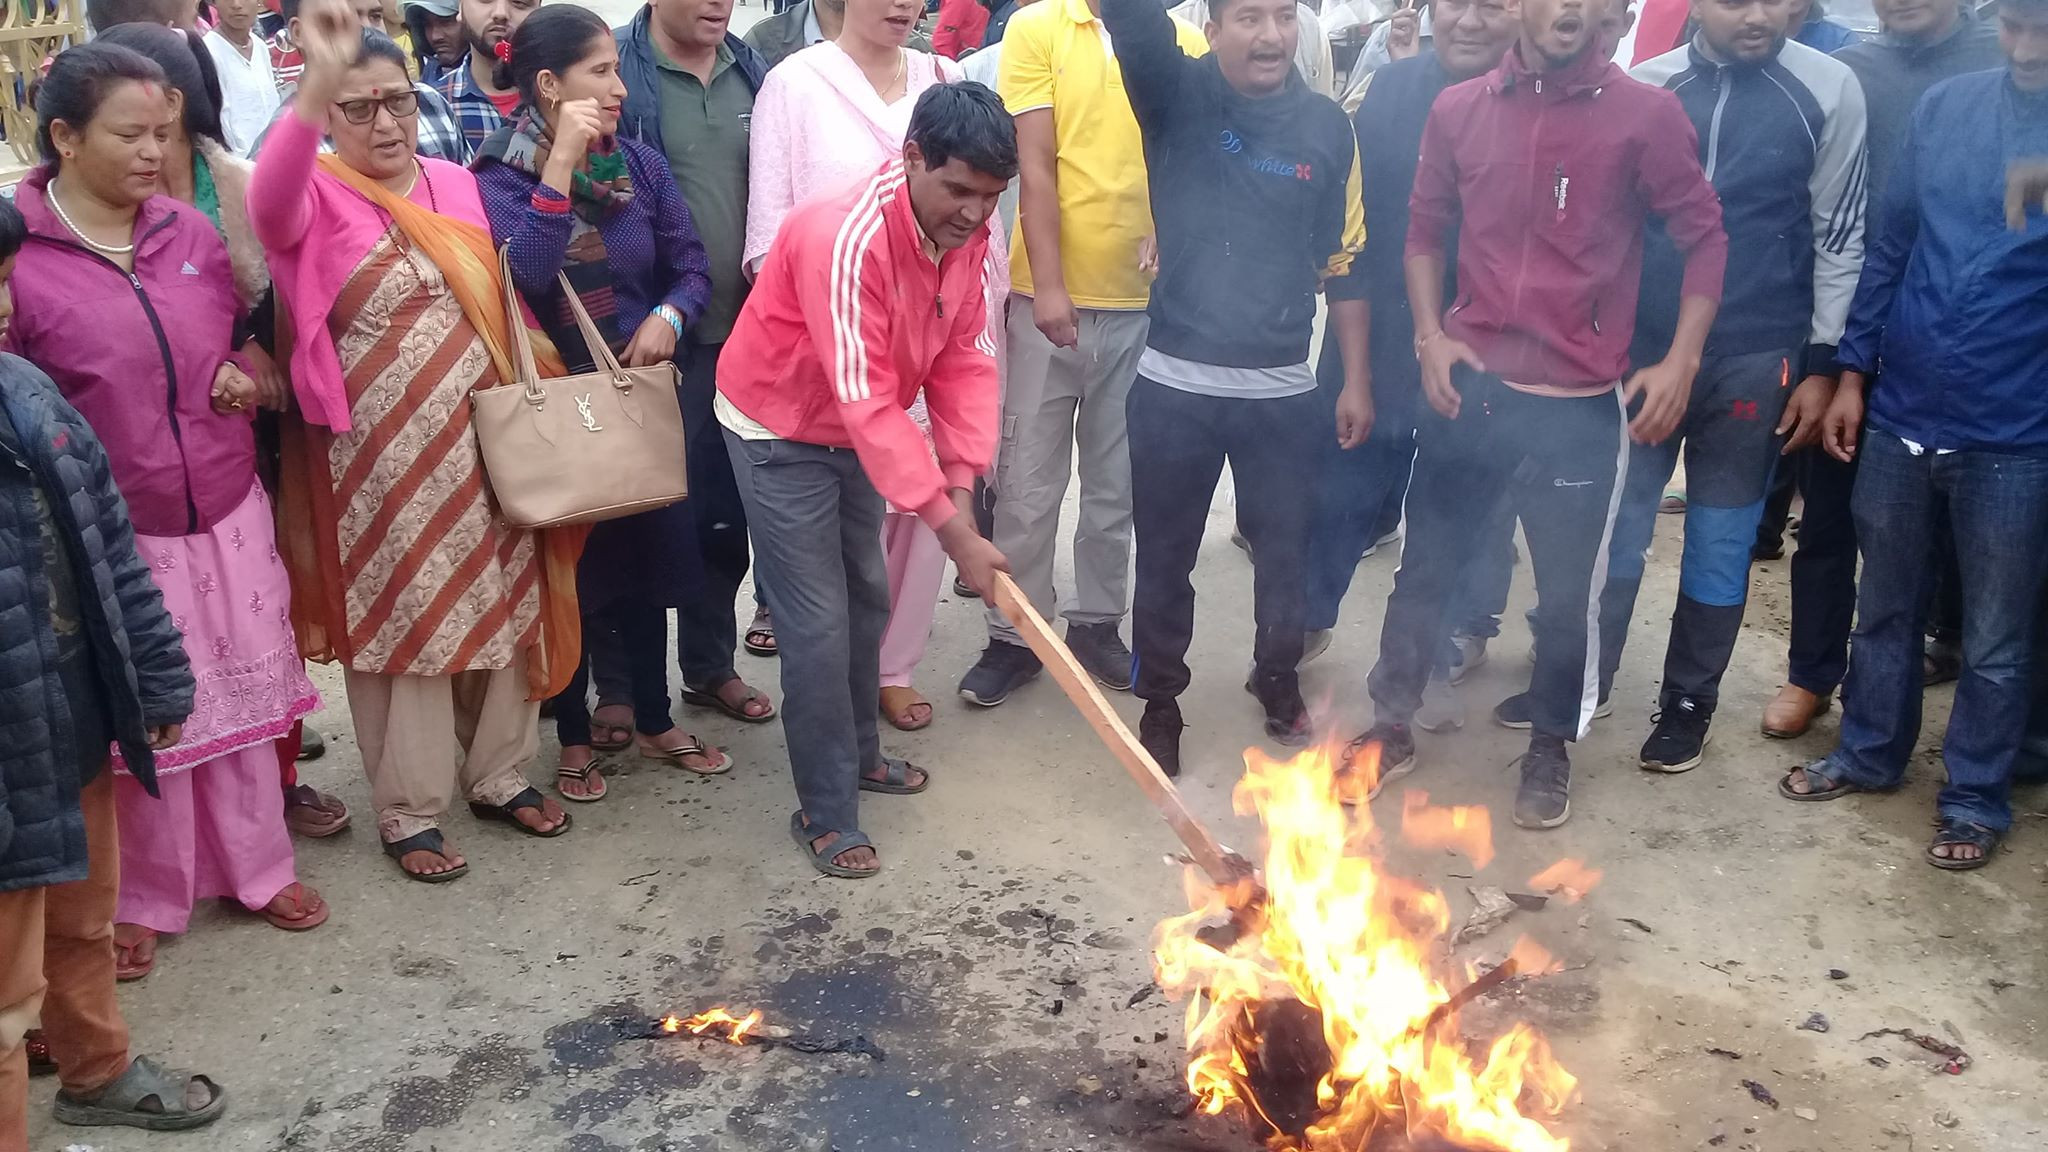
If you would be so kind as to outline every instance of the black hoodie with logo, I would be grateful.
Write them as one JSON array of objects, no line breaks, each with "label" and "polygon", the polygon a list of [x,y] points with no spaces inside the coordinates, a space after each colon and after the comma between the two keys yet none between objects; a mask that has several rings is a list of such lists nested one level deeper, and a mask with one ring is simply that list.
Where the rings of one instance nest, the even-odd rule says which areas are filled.
[{"label": "black hoodie with logo", "polygon": [[1365,236],[1356,145],[1349,120],[1335,102],[1312,91],[1291,68],[1280,92],[1257,98],[1241,95],[1226,82],[1213,55],[1194,60],[1183,53],[1160,0],[1102,0],[1101,11],[1143,139],[1160,270],[1151,291],[1148,346],[1171,357],[1222,367],[1265,368],[1304,364],[1308,357],[1319,282],[1347,271]]}]

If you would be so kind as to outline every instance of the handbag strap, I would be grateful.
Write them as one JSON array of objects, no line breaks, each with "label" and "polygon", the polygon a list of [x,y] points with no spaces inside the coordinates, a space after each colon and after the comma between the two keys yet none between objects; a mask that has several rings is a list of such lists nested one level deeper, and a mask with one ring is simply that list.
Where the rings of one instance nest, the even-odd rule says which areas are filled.
[{"label": "handbag strap", "polygon": [[531,340],[510,268],[509,257],[509,244],[499,249],[499,268],[518,384],[525,389],[528,401],[537,401],[544,396],[539,387],[539,373]]},{"label": "handbag strap", "polygon": [[607,340],[602,336],[577,293],[571,286],[565,272],[557,271],[557,281],[597,368],[607,372],[612,376],[615,387],[628,392],[632,386],[632,379],[612,351]]},{"label": "handbag strap", "polygon": [[[511,270],[508,244],[499,248],[499,265],[509,325],[513,331],[514,355],[520,383],[532,400],[540,396],[539,375],[529,331],[524,318]],[[631,391],[632,378],[613,353],[563,271],[557,270],[557,282],[587,347],[591,351],[596,367],[611,376],[615,387],[623,391]]]}]

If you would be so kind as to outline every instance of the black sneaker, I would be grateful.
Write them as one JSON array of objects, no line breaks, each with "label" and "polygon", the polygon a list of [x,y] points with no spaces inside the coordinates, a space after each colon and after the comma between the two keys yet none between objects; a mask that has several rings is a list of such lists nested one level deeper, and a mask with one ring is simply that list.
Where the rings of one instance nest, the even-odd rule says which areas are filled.
[{"label": "black sneaker", "polygon": [[980,599],[979,594],[957,574],[952,581],[952,589],[955,595],[963,599]]},{"label": "black sneaker", "polygon": [[[1526,730],[1533,728],[1530,693],[1522,692],[1504,699],[1494,710],[1494,719],[1498,725],[1509,729]],[[1595,719],[1605,719],[1613,713],[1610,699],[1603,697],[1598,702],[1593,715]]]},{"label": "black sneaker", "polygon": [[[1388,782],[1411,773],[1416,767],[1416,747],[1412,732],[1406,724],[1378,723],[1346,744],[1337,770],[1339,794],[1346,804],[1359,803],[1358,790],[1363,787],[1363,802],[1371,802]],[[1376,771],[1368,775],[1358,759],[1376,745],[1378,758]]]},{"label": "black sneaker", "polygon": [[1554,829],[1567,821],[1570,812],[1569,793],[1571,767],[1563,739],[1536,735],[1519,761],[1521,779],[1513,814],[1514,822],[1525,829]]},{"label": "black sneaker", "polygon": [[1133,655],[1121,639],[1116,622],[1090,625],[1069,624],[1065,636],[1066,642],[1080,664],[1102,686],[1117,691],[1128,691],[1132,685]]},{"label": "black sneaker", "polygon": [[1177,777],[1180,773],[1180,759],[1179,755],[1180,735],[1185,726],[1176,702],[1169,701],[1152,701],[1147,704],[1140,723],[1139,738],[1141,744],[1168,777]]},{"label": "black sneaker", "polygon": [[1298,677],[1293,669],[1272,673],[1262,673],[1255,667],[1245,683],[1245,690],[1258,699],[1265,714],[1264,729],[1268,737],[1285,746],[1303,746],[1312,738],[1313,720],[1300,693]]},{"label": "black sneaker", "polygon": [[1646,770],[1674,774],[1690,771],[1702,763],[1713,710],[1690,697],[1674,696],[1665,701],[1653,718],[1654,729],[1641,750],[1639,764]]},{"label": "black sneaker", "polygon": [[963,678],[958,689],[960,695],[969,702],[984,707],[993,707],[1002,703],[1012,691],[1038,676],[1042,670],[1042,662],[1027,648],[999,640],[991,640],[977,662]]}]

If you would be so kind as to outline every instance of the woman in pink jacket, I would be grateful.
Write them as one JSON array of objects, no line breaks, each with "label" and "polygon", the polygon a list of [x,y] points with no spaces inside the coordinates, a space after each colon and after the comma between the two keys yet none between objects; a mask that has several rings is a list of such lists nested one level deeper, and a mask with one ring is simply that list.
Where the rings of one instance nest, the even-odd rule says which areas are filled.
[{"label": "woman in pink jacket", "polygon": [[125,773],[116,778],[122,864],[116,935],[121,978],[138,979],[153,968],[157,933],[184,931],[196,900],[229,897],[281,928],[303,931],[325,922],[329,910],[314,889],[297,882],[272,743],[319,704],[292,638],[287,576],[275,546],[271,506],[257,480],[251,420],[264,395],[236,361],[245,319],[227,249],[205,214],[156,192],[172,110],[162,69],[129,48],[93,42],[59,54],[39,95],[41,165],[22,182],[15,199],[30,229],[13,282],[15,313],[6,343],[48,373],[103,440],[136,528],[138,549],[151,566],[192,664],[199,691],[180,743],[156,756],[160,798]]},{"label": "woman in pink jacket", "polygon": [[[744,267],[756,273],[785,218],[799,202],[845,189],[900,154],[916,98],[932,85],[959,82],[964,74],[954,61],[905,47],[922,7],[914,0],[847,0],[844,25],[838,40],[822,42],[791,55],[771,71],[756,98],[750,127],[749,186]],[[930,725],[933,708],[912,686],[912,675],[924,656],[946,559],[936,537],[912,511],[891,506],[885,520],[884,543],[890,580],[891,617],[882,642],[881,714],[896,728],[910,732]],[[999,364],[1003,306],[1008,293],[1007,249],[1000,224],[990,221],[985,301]],[[924,403],[920,397],[911,408],[912,416],[931,437]]]}]

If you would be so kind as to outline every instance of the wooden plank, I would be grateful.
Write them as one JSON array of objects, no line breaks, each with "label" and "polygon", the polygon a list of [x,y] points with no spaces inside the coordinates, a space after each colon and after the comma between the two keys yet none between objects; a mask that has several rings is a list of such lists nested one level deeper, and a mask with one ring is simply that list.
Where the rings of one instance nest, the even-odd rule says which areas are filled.
[{"label": "wooden plank", "polygon": [[1220,845],[1186,806],[1173,783],[1121,719],[1070,650],[1035,609],[1007,573],[996,574],[995,602],[998,608],[1015,627],[1116,759],[1120,762],[1184,844],[1193,860],[1220,887],[1228,887],[1247,877],[1252,869],[1244,858]]}]

